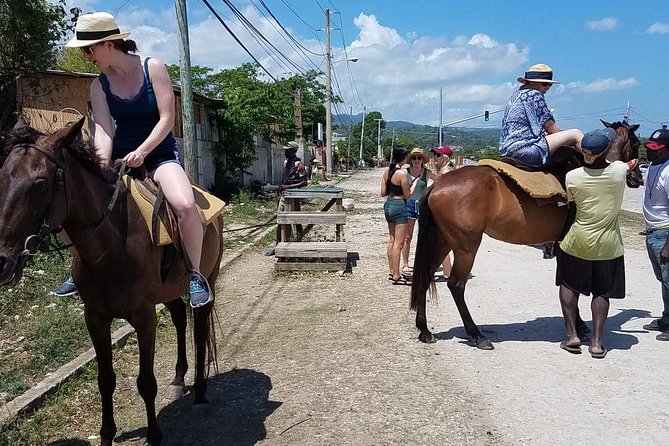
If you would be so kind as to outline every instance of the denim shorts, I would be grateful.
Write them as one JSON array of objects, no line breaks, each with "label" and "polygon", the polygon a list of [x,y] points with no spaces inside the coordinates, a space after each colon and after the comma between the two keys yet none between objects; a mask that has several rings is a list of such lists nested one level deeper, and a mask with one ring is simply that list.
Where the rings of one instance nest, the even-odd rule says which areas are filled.
[{"label": "denim shorts", "polygon": [[406,224],[408,220],[407,208],[406,203],[404,199],[392,199],[388,198],[384,205],[384,214],[386,219],[388,223],[395,224]]},{"label": "denim shorts", "polygon": [[415,220],[417,220],[419,216],[419,201],[414,199],[409,199],[406,203],[407,211],[408,215],[408,219]]}]

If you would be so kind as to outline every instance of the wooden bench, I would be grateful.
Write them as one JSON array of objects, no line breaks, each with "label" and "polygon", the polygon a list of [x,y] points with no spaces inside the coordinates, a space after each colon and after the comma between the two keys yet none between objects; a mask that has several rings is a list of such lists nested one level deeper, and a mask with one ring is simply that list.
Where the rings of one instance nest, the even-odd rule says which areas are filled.
[{"label": "wooden bench", "polygon": [[[346,222],[346,214],[342,208],[343,188],[311,187],[307,188],[286,189],[283,193],[286,204],[285,210],[277,213],[277,224],[280,230],[278,235],[279,239],[275,251],[276,259],[275,270],[341,270],[346,268],[347,256],[347,246],[343,239],[343,228]],[[335,242],[306,242],[301,239],[315,225],[335,225]],[[328,199],[328,203],[319,211],[301,211],[300,200],[322,198]],[[296,231],[297,241],[289,241],[293,232],[293,224]],[[305,259],[298,262],[294,259]]]},{"label": "wooden bench", "polygon": [[295,260],[287,261],[278,261],[275,265],[275,270],[279,271],[292,270],[298,270],[302,271],[307,270],[345,270],[347,263],[347,242],[279,242],[275,248],[275,254],[277,258],[286,259],[319,259],[319,261],[299,261]]}]

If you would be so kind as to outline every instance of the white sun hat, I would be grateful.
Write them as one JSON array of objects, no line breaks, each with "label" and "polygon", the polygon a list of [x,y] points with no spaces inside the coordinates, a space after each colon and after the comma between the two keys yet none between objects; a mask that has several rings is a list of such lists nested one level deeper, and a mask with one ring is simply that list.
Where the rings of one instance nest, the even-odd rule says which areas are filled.
[{"label": "white sun hat", "polygon": [[78,18],[75,29],[75,36],[65,45],[68,47],[83,47],[90,46],[103,41],[124,39],[131,34],[128,32],[121,33],[112,14],[105,12],[97,12],[82,15]]}]

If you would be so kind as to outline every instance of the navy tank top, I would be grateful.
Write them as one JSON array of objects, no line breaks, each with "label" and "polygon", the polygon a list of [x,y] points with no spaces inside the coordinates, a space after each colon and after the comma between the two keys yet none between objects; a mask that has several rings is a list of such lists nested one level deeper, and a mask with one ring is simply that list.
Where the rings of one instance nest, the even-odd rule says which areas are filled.
[{"label": "navy tank top", "polygon": [[[106,96],[110,113],[116,124],[116,128],[113,140],[112,160],[122,158],[134,150],[145,141],[159,120],[159,112],[155,95],[149,75],[148,62],[150,58],[146,57],[143,65],[144,81],[137,95],[130,99],[122,99],[111,92],[109,81],[103,72],[99,76],[101,86]],[[150,152],[145,159],[145,164],[150,166],[153,160],[168,158],[174,159],[176,148],[176,142],[171,131],[161,143]]]}]

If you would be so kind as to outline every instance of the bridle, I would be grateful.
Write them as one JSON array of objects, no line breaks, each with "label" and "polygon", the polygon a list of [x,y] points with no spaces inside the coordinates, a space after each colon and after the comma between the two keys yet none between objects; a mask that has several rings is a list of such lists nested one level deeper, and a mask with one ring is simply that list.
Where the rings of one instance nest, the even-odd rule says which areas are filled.
[{"label": "bridle", "polygon": [[[52,193],[50,202],[40,227],[36,234],[29,235],[24,242],[24,248],[18,257],[31,257],[35,255],[40,251],[47,251],[49,244],[49,237],[52,232],[49,220],[52,218],[55,211],[55,197],[57,192],[61,190],[65,191],[64,164],[52,153],[37,143],[25,143],[14,146],[11,150],[20,149],[32,149],[36,150],[46,157],[50,162],[56,166],[56,170],[54,174]],[[69,209],[69,202],[67,198],[67,194],[65,192],[66,216]],[[34,247],[29,246],[34,242]]]},{"label": "bridle", "polygon": [[[117,200],[122,182],[121,178],[127,171],[128,169],[124,161],[120,166],[119,177],[113,194],[102,216],[95,224],[92,230],[80,240],[69,244],[57,247],[54,249],[49,249],[49,238],[53,233],[57,233],[62,230],[62,226],[58,226],[52,230],[49,220],[52,218],[56,208],[55,203],[55,198],[57,191],[63,190],[65,197],[65,215],[69,214],[69,202],[66,189],[65,178],[65,164],[52,153],[37,143],[23,143],[13,147],[11,151],[20,148],[36,150],[47,158],[50,162],[56,166],[50,203],[44,216],[41,226],[36,234],[29,235],[24,242],[24,249],[19,255],[20,259],[35,256],[39,251],[46,252],[60,251],[82,243],[90,238],[107,218],[112,210]],[[29,246],[34,242],[34,247]],[[63,151],[64,157],[67,152]]]}]

